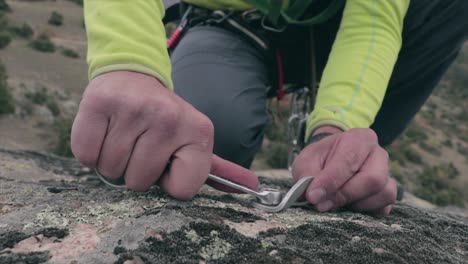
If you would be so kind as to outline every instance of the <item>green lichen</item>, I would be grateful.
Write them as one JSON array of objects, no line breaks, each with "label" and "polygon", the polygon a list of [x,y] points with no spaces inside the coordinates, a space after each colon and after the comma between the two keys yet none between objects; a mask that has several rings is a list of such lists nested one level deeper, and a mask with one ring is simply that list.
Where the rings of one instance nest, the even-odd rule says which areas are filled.
[{"label": "green lichen", "polygon": [[34,221],[27,224],[23,226],[23,230],[27,230],[36,227],[44,228],[47,227],[59,227],[63,228],[68,226],[70,224],[70,220],[62,214],[54,210],[52,207],[48,206],[37,214]]},{"label": "green lichen", "polygon": [[197,234],[195,230],[186,230],[185,232],[187,239],[188,239],[192,242],[195,243],[199,243],[201,240],[200,236]]},{"label": "green lichen", "polygon": [[274,244],[270,241],[265,240],[261,240],[261,244],[262,248],[269,248],[274,247]]},{"label": "green lichen", "polygon": [[231,252],[232,246],[229,242],[220,238],[219,239],[219,234],[217,231],[213,230],[210,234],[211,239],[211,243],[201,248],[199,255],[208,261],[221,259],[223,258]]},{"label": "green lichen", "polygon": [[[42,210],[35,216],[35,220],[23,226],[23,230],[27,230],[32,228],[57,227],[61,228],[68,227],[71,223],[84,224],[90,224],[98,226],[104,225],[113,220],[120,219],[126,219],[134,217],[144,210],[141,204],[149,201],[132,199],[126,199],[113,203],[97,203],[94,201],[89,201],[90,204],[77,210],[70,210],[67,208],[58,208],[48,207]],[[165,205],[165,201],[155,201],[151,203],[151,208],[161,208]]]}]

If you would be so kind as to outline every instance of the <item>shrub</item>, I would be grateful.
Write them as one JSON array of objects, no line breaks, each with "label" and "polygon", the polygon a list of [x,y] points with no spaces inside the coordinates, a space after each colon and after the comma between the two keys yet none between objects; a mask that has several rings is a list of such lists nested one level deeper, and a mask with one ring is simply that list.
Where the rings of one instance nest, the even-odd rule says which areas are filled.
[{"label": "shrub", "polygon": [[33,103],[39,105],[44,105],[48,100],[48,96],[46,88],[42,87],[39,91],[31,92],[27,92],[25,95],[25,97],[31,101]]},{"label": "shrub", "polygon": [[457,149],[458,153],[459,153],[464,156],[467,157],[468,157],[468,148],[463,146],[463,145],[459,143],[457,146]]},{"label": "shrub", "polygon": [[6,16],[0,11],[0,31],[3,31],[7,29],[8,27],[8,23],[9,25],[7,18],[6,20]]},{"label": "shrub", "polygon": [[53,11],[48,21],[49,24],[52,25],[57,26],[61,26],[63,23],[63,16],[59,13],[55,11]]},{"label": "shrub", "polygon": [[405,135],[414,141],[423,141],[428,139],[428,137],[427,135],[422,128],[418,126],[413,123],[406,131]]},{"label": "shrub", "polygon": [[266,126],[265,131],[265,135],[269,140],[274,141],[287,142],[287,128],[286,128],[280,123],[271,122]]},{"label": "shrub", "polygon": [[443,206],[450,205],[455,205],[463,207],[463,197],[461,192],[453,187],[449,186],[447,182],[447,178],[452,179],[457,176],[452,175],[458,175],[458,170],[451,164],[444,164],[442,165],[426,168],[424,170],[418,177],[418,186],[415,192],[416,195],[433,203],[439,205]]},{"label": "shrub", "polygon": [[41,52],[55,52],[55,45],[46,34],[42,34],[30,42],[30,46],[34,49]]},{"label": "shrub", "polygon": [[450,139],[446,139],[443,143],[443,145],[444,145],[449,148],[452,148],[453,147],[453,143],[452,142]]},{"label": "shrub", "polygon": [[58,141],[53,151],[56,155],[69,157],[73,157],[73,153],[72,153],[70,145],[70,138],[72,123],[72,119],[65,119],[61,120],[58,120],[54,125],[54,127],[58,135]]},{"label": "shrub", "polygon": [[11,9],[7,3],[6,4],[6,0],[0,0],[0,11],[5,12],[10,12],[11,10]]},{"label": "shrub", "polygon": [[398,161],[391,161],[390,164],[390,175],[396,180],[400,183],[404,183],[405,181],[405,179],[402,174],[400,165]]},{"label": "shrub", "polygon": [[67,0],[74,3],[80,6],[83,6],[84,2],[83,4],[84,1],[82,0]]},{"label": "shrub", "polygon": [[10,34],[8,32],[4,31],[0,32],[0,49],[2,49],[6,47],[10,44],[12,39]]},{"label": "shrub", "polygon": [[273,168],[287,168],[288,164],[288,145],[283,143],[277,142],[271,142],[271,143],[266,153],[266,160],[267,164]]},{"label": "shrub", "polygon": [[37,91],[33,92],[29,92],[25,94],[25,97],[31,101],[33,103],[39,105],[45,105],[51,112],[54,116],[56,116],[60,115],[60,109],[58,105],[52,96],[48,94],[47,89],[43,87]]},{"label": "shrub", "polygon": [[46,102],[46,106],[51,112],[55,117],[60,115],[60,109],[56,101],[52,98]]},{"label": "shrub", "polygon": [[392,160],[398,161],[401,165],[405,165],[407,161],[417,164],[423,164],[423,161],[419,153],[412,148],[410,144],[407,140],[403,140],[398,147],[396,146],[390,147],[388,150],[391,161]]},{"label": "shrub", "polygon": [[25,23],[21,26],[15,26],[10,28],[10,31],[17,36],[28,39],[32,37],[34,33],[33,29],[26,23]]},{"label": "shrub", "polygon": [[435,147],[429,143],[429,144],[425,142],[420,142],[419,145],[421,148],[430,153],[434,155],[439,155],[441,154],[440,150],[436,147]]},{"label": "shrub", "polygon": [[416,164],[422,164],[423,162],[421,157],[420,154],[409,146],[405,146],[407,147],[403,147],[401,150],[403,154],[406,159],[407,160]]},{"label": "shrub", "polygon": [[15,110],[13,98],[11,94],[8,89],[7,81],[7,77],[6,70],[3,64],[0,61],[0,114],[5,114],[14,113]]},{"label": "shrub", "polygon": [[78,53],[75,51],[71,49],[67,48],[66,48],[62,50],[62,55],[66,56],[67,57],[74,58],[78,58],[80,57]]}]

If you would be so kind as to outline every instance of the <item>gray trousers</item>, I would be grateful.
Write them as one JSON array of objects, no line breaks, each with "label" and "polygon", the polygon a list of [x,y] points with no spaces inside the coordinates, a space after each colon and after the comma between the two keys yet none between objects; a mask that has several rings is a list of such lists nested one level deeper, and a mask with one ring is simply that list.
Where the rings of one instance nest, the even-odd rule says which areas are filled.
[{"label": "gray trousers", "polygon": [[[246,40],[234,33],[218,27],[208,26],[199,26],[190,29],[182,39],[172,55],[173,77],[176,93],[210,118],[215,126],[214,153],[225,159],[232,161],[245,167],[249,167],[262,142],[265,127],[268,121],[266,105],[266,90],[271,78],[263,55]],[[381,108],[372,127],[378,135],[381,145],[386,146],[400,135],[427,99],[455,58],[468,34],[468,0],[412,0],[404,25],[403,45]],[[318,26],[316,30],[316,48],[318,71],[320,77],[324,67],[342,17],[341,11],[328,22]],[[289,39],[293,45],[305,36],[296,34]],[[286,65],[286,71],[294,71],[294,67],[303,68],[303,65]]]}]

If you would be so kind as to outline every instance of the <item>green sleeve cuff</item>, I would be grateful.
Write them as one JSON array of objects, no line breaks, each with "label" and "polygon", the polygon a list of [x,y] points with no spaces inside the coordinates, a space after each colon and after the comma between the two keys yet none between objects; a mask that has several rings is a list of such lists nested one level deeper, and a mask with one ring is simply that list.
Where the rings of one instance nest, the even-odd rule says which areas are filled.
[{"label": "green sleeve cuff", "polygon": [[156,78],[166,87],[172,90],[173,89],[171,80],[166,80],[165,77],[158,72],[144,66],[136,64],[111,64],[113,65],[104,66],[95,70],[96,71],[92,72],[90,78],[91,80],[95,78],[100,75],[110,72],[117,71],[131,71],[146,74],[152,76]]},{"label": "green sleeve cuff", "polygon": [[85,19],[88,42],[88,51],[87,60],[89,67],[88,75],[91,80],[101,74],[113,71],[124,70],[135,71],[151,75],[158,79],[168,88],[173,89],[171,74],[171,65],[166,46],[166,34],[162,19],[164,15],[164,8],[160,0],[140,0],[136,1],[120,0],[105,1],[85,0],[84,4]]},{"label": "green sleeve cuff", "polygon": [[333,126],[345,131],[350,129],[350,126],[343,120],[343,116],[339,110],[329,109],[315,109],[309,116],[307,121],[305,142],[307,142],[316,129],[323,126]]}]

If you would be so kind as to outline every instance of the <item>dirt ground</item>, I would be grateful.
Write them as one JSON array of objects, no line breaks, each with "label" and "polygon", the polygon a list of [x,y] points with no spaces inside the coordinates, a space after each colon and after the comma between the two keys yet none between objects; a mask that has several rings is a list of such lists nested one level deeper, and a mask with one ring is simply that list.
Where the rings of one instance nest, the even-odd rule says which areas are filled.
[{"label": "dirt ground", "polygon": [[[51,36],[51,40],[59,47],[71,48],[80,54],[80,59],[74,59],[63,56],[60,52],[50,53],[41,53],[30,48],[26,39],[14,38],[11,44],[6,48],[0,51],[0,59],[6,67],[9,76],[8,83],[17,102],[17,113],[13,115],[0,117],[0,145],[12,149],[22,149],[50,151],[56,141],[56,135],[52,128],[53,121],[45,108],[35,108],[32,113],[24,113],[24,104],[32,104],[26,101],[24,97],[27,92],[36,90],[40,87],[45,87],[49,93],[53,95],[62,111],[62,117],[68,117],[73,116],[77,109],[78,102],[87,83],[87,66],[85,61],[86,51],[86,36],[83,24],[82,8],[71,1],[7,1],[13,11],[7,15],[11,24],[18,25],[26,23],[32,26],[36,36],[45,33]],[[59,27],[52,26],[47,23],[52,11],[57,11],[64,16],[64,24]]]}]

